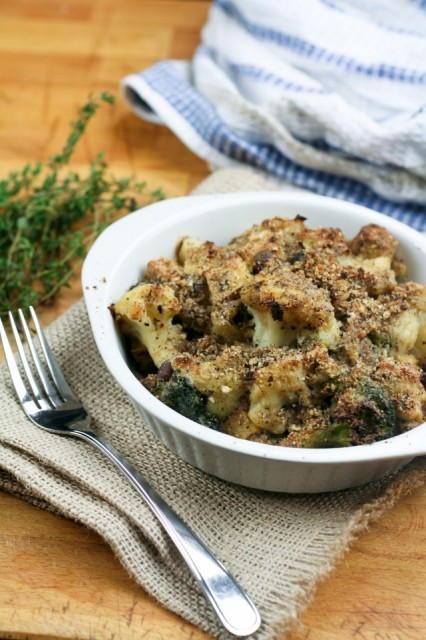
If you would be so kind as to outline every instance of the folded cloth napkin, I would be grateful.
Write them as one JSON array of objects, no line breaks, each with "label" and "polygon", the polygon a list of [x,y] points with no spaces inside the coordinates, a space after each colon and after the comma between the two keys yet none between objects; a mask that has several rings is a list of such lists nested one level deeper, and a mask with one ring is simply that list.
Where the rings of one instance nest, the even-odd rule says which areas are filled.
[{"label": "folded cloth napkin", "polygon": [[166,124],[188,147],[216,167],[247,163],[276,177],[316,192],[360,203],[397,218],[419,229],[426,229],[426,3],[419,0],[263,0],[216,0],[212,5],[208,21],[202,33],[202,42],[191,61],[166,61],[124,78],[122,84],[124,95],[135,112],[146,119]]},{"label": "folded cloth napkin", "polygon": [[[422,485],[426,478],[426,458],[419,458],[396,475],[360,488],[321,495],[291,495],[266,493],[236,486],[207,475],[183,462],[161,444],[142,422],[139,415],[106,370],[94,344],[84,304],[80,302],[47,329],[48,339],[67,377],[93,417],[95,428],[126,456],[227,566],[258,605],[263,619],[262,627],[254,637],[258,640],[268,640],[289,630],[312,597],[316,583],[334,566],[356,536],[402,496]],[[0,369],[0,487],[33,503],[81,523],[98,532],[112,548],[130,575],[162,604],[221,640],[229,640],[230,635],[221,628],[156,519],[128,483],[102,455],[83,442],[43,432],[27,421],[17,402],[4,364]],[[259,176],[248,170],[224,169],[212,175],[196,192],[204,193],[270,188]]]}]

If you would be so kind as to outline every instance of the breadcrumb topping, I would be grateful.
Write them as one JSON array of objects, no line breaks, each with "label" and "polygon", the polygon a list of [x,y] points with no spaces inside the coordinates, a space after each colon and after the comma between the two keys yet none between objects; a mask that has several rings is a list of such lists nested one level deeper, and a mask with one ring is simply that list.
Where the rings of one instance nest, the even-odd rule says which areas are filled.
[{"label": "breadcrumb topping", "polygon": [[149,262],[142,283],[128,292],[112,307],[119,329],[126,338],[138,374],[147,388],[170,405],[187,416],[234,436],[280,446],[311,447],[347,446],[370,443],[410,429],[426,419],[426,285],[403,281],[407,266],[397,254],[398,242],[385,228],[374,224],[363,226],[355,237],[348,240],[339,228],[308,228],[302,215],[293,219],[271,218],[249,228],[224,247],[190,237],[181,238],[176,249],[176,259],[160,258]]}]

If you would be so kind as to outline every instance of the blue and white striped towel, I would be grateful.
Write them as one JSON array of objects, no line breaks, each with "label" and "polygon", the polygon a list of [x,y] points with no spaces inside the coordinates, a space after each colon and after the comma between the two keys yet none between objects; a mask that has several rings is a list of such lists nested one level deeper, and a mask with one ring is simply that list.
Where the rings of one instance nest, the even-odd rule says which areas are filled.
[{"label": "blue and white striped towel", "polygon": [[323,194],[360,203],[397,218],[421,230],[426,229],[426,0],[216,0],[212,5],[208,21],[202,32],[202,42],[191,61],[165,61],[123,79],[124,94],[134,111],[146,119],[166,124],[192,150],[214,166],[251,165],[295,185]]}]

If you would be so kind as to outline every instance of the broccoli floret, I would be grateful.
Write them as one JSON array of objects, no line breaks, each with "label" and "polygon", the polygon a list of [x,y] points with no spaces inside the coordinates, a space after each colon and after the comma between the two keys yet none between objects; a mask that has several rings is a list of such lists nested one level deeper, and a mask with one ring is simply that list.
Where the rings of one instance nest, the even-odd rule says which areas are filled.
[{"label": "broccoli floret", "polygon": [[339,396],[331,414],[332,421],[349,425],[351,432],[352,444],[360,444],[391,437],[397,433],[397,419],[394,404],[384,389],[368,378],[362,378],[356,388],[346,390]]},{"label": "broccoli floret", "polygon": [[351,445],[351,429],[348,424],[335,422],[337,423],[332,423],[325,428],[313,434],[303,443],[303,447],[308,448],[324,448],[345,447]]},{"label": "broccoli floret", "polygon": [[382,438],[391,437],[396,434],[397,426],[397,422],[395,408],[391,399],[383,388],[373,383],[368,379],[361,381],[361,391],[366,400],[360,407],[361,413],[365,426],[369,433],[376,433]]},{"label": "broccoli floret", "polygon": [[195,388],[189,379],[183,375],[174,371],[168,380],[158,380],[152,392],[155,396],[171,408],[188,418],[194,421],[214,429],[219,429],[221,422],[218,418],[210,413],[206,408],[207,398]]},{"label": "broccoli floret", "polygon": [[307,437],[302,446],[310,448],[340,447],[366,443],[391,437],[397,433],[397,422],[395,408],[386,391],[368,378],[363,378],[356,389],[348,389],[342,393],[336,405],[332,411],[332,421],[329,425]]}]

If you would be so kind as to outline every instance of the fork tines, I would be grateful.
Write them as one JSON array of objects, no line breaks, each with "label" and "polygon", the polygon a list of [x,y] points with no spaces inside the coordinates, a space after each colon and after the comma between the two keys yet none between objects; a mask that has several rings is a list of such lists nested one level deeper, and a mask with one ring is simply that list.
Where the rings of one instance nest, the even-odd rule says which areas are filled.
[{"label": "fork tines", "polygon": [[[47,342],[34,309],[30,305],[29,313],[36,332],[38,349],[34,340],[28,323],[22,310],[18,309],[19,329],[13,313],[9,311],[8,315],[17,350],[18,357],[15,356],[4,326],[0,318],[0,335],[6,360],[14,387],[21,403],[27,412],[33,412],[39,410],[56,408],[68,400],[74,400],[75,396],[65,380]],[[25,341],[27,349],[25,350],[21,332]],[[23,375],[21,374],[20,367],[22,368]]]}]

